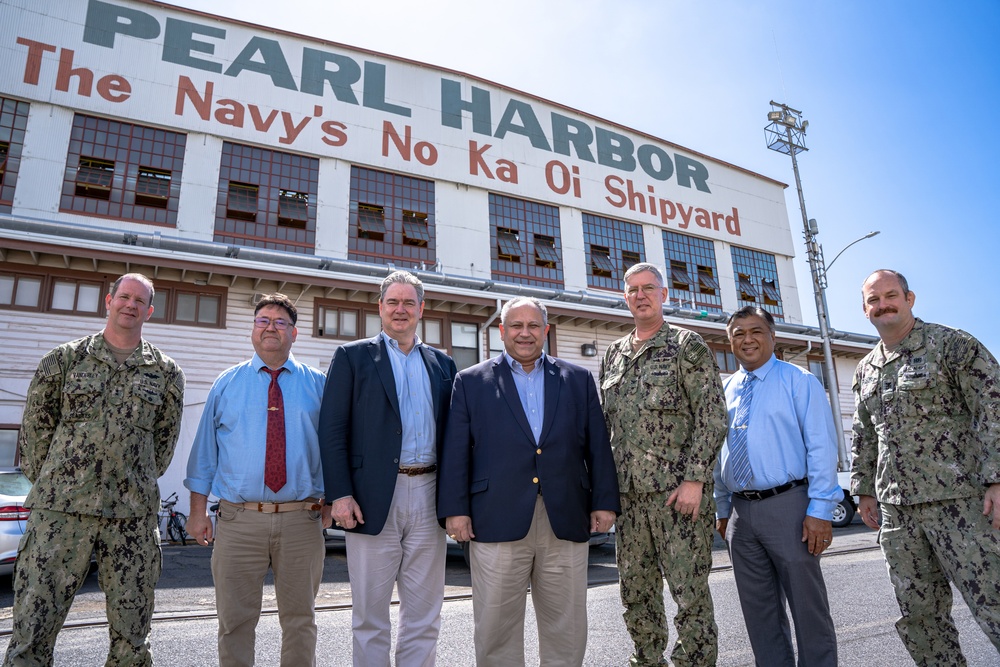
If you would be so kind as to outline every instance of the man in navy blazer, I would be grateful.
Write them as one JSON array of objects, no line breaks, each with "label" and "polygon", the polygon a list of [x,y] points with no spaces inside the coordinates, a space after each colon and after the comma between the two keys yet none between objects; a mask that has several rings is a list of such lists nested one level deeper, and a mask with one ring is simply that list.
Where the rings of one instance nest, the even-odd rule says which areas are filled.
[{"label": "man in navy blazer", "polygon": [[438,454],[443,438],[456,366],[449,356],[423,344],[415,334],[425,305],[422,281],[406,271],[397,271],[386,277],[381,286],[379,308],[383,331],[374,338],[346,344],[336,350],[328,373],[320,417],[319,435],[326,496],[334,522],[345,529],[353,612],[353,665],[387,667],[390,663],[390,605],[394,583],[398,586],[400,605],[396,665],[434,666],[444,587],[446,544],[435,510]]},{"label": "man in navy blazer", "polygon": [[582,665],[586,647],[587,625],[586,601],[589,533],[609,531],[620,509],[616,470],[595,382],[588,370],[542,353],[548,329],[546,308],[535,298],[516,297],[502,307],[501,330],[505,351],[502,355],[460,372],[456,378],[445,441],[439,460],[438,515],[453,538],[470,543],[477,667],[524,665],[524,621],[526,590],[530,584],[538,626],[540,665]]}]

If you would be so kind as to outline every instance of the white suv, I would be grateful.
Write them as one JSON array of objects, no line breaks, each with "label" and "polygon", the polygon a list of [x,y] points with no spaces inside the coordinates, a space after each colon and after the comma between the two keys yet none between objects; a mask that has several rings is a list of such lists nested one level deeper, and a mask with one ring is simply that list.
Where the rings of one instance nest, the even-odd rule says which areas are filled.
[{"label": "white suv", "polygon": [[854,518],[859,500],[857,496],[852,496],[850,492],[851,472],[838,472],[838,482],[843,492],[843,498],[834,510],[832,524],[835,527],[844,527],[850,525]]}]

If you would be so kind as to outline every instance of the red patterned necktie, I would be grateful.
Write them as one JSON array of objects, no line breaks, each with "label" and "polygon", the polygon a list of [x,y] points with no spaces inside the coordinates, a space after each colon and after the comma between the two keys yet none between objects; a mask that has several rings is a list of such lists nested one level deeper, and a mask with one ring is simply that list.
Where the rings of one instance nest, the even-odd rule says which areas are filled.
[{"label": "red patterned necktie", "polygon": [[283,400],[282,392],[278,383],[278,377],[284,368],[275,370],[265,367],[263,369],[271,375],[271,380],[268,391],[268,406],[264,479],[266,487],[276,492],[286,484],[285,428]]}]

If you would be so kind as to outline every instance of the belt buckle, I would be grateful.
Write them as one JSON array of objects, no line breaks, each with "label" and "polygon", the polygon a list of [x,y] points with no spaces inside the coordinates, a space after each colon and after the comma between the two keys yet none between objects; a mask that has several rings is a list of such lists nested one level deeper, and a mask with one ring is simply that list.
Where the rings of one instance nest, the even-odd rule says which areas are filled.
[{"label": "belt buckle", "polygon": [[758,490],[747,490],[743,492],[746,497],[750,500],[758,500],[762,499],[762,493]]}]

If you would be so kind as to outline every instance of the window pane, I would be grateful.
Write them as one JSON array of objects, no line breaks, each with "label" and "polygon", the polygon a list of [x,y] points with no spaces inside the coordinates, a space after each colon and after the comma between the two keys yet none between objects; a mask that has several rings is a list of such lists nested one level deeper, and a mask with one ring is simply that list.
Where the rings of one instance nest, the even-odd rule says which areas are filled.
[{"label": "window pane", "polygon": [[74,310],[76,295],[76,283],[67,281],[56,281],[53,288],[51,307],[57,310],[66,310],[70,311]]},{"label": "window pane", "polygon": [[477,350],[464,348],[452,348],[452,357],[458,370],[462,370],[470,367],[479,362],[478,357]]},{"label": "window pane", "polygon": [[499,328],[497,327],[491,327],[489,331],[489,344],[491,356],[495,356],[504,350],[504,346],[502,340]]},{"label": "window pane", "polygon": [[198,322],[203,323],[215,323],[218,321],[219,297],[215,296],[202,295],[198,301]]},{"label": "window pane", "polygon": [[11,276],[0,276],[0,305],[11,305],[13,300],[14,282],[14,278]]},{"label": "window pane", "polygon": [[340,335],[343,337],[352,338],[356,338],[358,334],[358,315],[357,311],[351,310],[345,310],[341,312],[340,324],[341,322]]},{"label": "window pane", "polygon": [[22,277],[18,279],[14,305],[37,308],[39,305],[41,282],[41,278],[26,278]]},{"label": "window pane", "polygon": [[460,323],[452,323],[452,347],[457,348],[461,347],[474,349],[478,347],[477,336],[478,330],[478,326],[474,324]]},{"label": "window pane", "polygon": [[339,329],[338,325],[339,321],[339,311],[331,308],[325,308],[322,315],[323,335],[328,336],[337,336]]},{"label": "window pane", "polygon": [[440,345],[443,343],[442,332],[442,321],[435,319],[423,319],[424,331],[423,342],[429,345]]},{"label": "window pane", "polygon": [[167,292],[163,290],[155,292],[152,303],[155,311],[150,319],[152,321],[165,321],[167,314]]},{"label": "window pane", "polygon": [[366,337],[373,337],[379,334],[381,330],[381,319],[379,315],[375,313],[366,313],[365,318],[365,333]]},{"label": "window pane", "polygon": [[76,310],[83,312],[95,313],[99,312],[101,292],[101,287],[97,285],[87,284],[80,284],[77,297]]},{"label": "window pane", "polygon": [[177,295],[176,315],[175,320],[178,321],[192,322],[196,321],[197,296],[192,294],[184,294],[182,293]]}]

